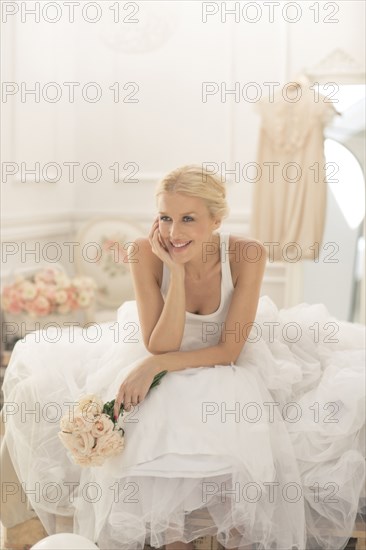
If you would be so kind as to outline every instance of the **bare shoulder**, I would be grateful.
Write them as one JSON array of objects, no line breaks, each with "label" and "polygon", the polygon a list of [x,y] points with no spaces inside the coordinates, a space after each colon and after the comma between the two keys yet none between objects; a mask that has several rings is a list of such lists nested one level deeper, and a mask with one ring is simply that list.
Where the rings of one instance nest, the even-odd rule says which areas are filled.
[{"label": "bare shoulder", "polygon": [[248,280],[251,274],[255,277],[259,272],[263,272],[265,268],[267,257],[267,253],[265,247],[262,242],[253,238],[230,234],[229,237],[229,254],[232,277],[234,286],[236,286],[239,278]]},{"label": "bare shoulder", "polygon": [[153,253],[150,242],[148,237],[138,237],[133,241],[134,247],[134,256],[138,261],[140,265],[144,266],[144,269],[148,269],[154,276],[159,286],[161,285],[163,262]]},{"label": "bare shoulder", "polygon": [[234,251],[238,247],[241,249],[252,248],[254,252],[254,250],[262,251],[262,254],[266,252],[264,245],[258,240],[253,238],[241,236],[230,234],[229,237],[229,249]]}]

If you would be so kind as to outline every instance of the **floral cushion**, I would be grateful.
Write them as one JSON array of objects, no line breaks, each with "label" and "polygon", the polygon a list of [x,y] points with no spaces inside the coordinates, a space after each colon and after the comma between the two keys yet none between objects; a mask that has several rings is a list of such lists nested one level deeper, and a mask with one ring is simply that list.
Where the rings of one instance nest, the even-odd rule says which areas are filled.
[{"label": "floral cushion", "polygon": [[138,237],[147,236],[146,232],[134,222],[120,218],[99,218],[91,221],[82,228],[77,237],[77,250],[76,266],[78,274],[91,276],[97,284],[96,299],[97,305],[113,309],[119,307],[124,301],[133,299],[134,294],[127,253],[128,246]]}]

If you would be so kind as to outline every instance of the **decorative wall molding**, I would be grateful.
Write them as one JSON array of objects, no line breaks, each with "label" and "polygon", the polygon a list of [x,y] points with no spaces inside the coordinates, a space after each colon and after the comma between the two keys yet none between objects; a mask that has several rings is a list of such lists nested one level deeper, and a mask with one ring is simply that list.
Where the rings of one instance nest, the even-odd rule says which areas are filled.
[{"label": "decorative wall molding", "polygon": [[3,242],[8,242],[29,241],[36,239],[54,238],[66,235],[73,231],[73,224],[69,217],[69,213],[57,213],[41,216],[31,216],[7,219],[2,219],[1,230],[1,237]]},{"label": "decorative wall molding", "polygon": [[[15,184],[22,185],[29,185],[34,183],[38,185],[41,184],[45,184],[49,185],[52,184],[56,185],[60,182],[51,180],[56,179],[57,175],[56,170],[48,170],[47,173],[49,180],[45,179],[40,176],[38,181],[36,181],[36,177],[32,174],[31,176],[27,174],[26,181],[22,181],[22,175],[17,173],[15,177],[11,178],[9,177],[10,182]],[[136,174],[130,174],[131,181],[138,178],[138,183],[143,184],[155,184],[167,174],[163,173],[143,172],[140,173],[136,172]],[[120,177],[115,183],[125,183],[126,175],[125,178]],[[40,168],[42,169],[42,165]]]},{"label": "decorative wall molding", "polygon": [[339,48],[337,48],[315,65],[311,67],[306,68],[304,72],[312,80],[318,81],[320,83],[334,81],[340,84],[364,84],[366,75],[364,67],[360,64],[349,54],[345,51]]},{"label": "decorative wall molding", "polygon": [[102,42],[109,48],[117,52],[121,52],[129,54],[141,54],[152,51],[157,49],[167,42],[178,26],[180,22],[177,12],[176,3],[172,3],[175,7],[174,11],[166,2],[161,6],[155,3],[144,2],[142,6],[136,3],[130,2],[129,11],[124,11],[120,9],[121,5],[114,4],[114,20],[120,20],[119,24],[110,23],[112,14],[109,14],[108,23],[102,30],[99,35]]}]

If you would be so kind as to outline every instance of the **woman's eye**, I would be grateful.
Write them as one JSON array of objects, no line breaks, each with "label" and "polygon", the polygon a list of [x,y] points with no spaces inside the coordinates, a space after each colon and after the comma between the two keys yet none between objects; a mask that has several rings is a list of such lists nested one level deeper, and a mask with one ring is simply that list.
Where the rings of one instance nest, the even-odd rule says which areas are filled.
[{"label": "woman's eye", "polygon": [[[192,222],[194,221],[192,217],[193,216],[183,216],[183,221],[188,222]],[[160,216],[160,220],[163,222],[171,221],[170,217],[168,216]]]}]

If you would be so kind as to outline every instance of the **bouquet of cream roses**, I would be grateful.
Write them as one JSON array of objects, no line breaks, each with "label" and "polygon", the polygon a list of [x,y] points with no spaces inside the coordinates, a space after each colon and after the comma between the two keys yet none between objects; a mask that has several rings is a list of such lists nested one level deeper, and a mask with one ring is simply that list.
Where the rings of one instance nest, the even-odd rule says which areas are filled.
[{"label": "bouquet of cream roses", "polygon": [[[72,417],[68,415],[63,416],[60,421],[60,426],[61,430],[58,435],[62,443],[71,453],[75,463],[81,466],[101,466],[108,457],[119,454],[124,447],[124,429],[118,425],[118,420],[114,419],[114,408],[115,400],[103,404],[102,400],[95,394],[90,394],[81,398],[74,407]],[[168,372],[166,370],[157,374],[154,378],[149,390],[160,383],[161,378]],[[122,403],[120,410],[120,415],[123,414],[124,408]]]}]

